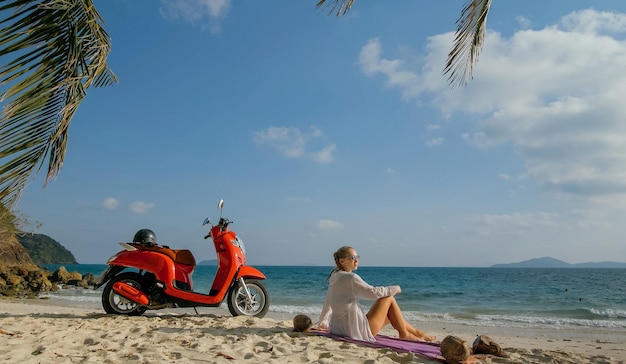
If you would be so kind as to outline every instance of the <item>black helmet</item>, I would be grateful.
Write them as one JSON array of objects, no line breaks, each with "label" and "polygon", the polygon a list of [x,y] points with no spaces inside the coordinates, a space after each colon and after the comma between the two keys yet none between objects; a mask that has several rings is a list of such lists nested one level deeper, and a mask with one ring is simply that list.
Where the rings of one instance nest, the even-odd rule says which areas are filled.
[{"label": "black helmet", "polygon": [[145,244],[149,245],[153,245],[157,243],[156,236],[154,232],[152,230],[148,229],[141,229],[134,235],[133,242]]}]

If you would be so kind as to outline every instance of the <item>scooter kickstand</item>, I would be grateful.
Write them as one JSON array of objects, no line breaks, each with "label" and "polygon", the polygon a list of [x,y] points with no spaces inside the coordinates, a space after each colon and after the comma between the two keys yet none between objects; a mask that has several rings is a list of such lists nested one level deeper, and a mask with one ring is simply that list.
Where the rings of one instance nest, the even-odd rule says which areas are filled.
[{"label": "scooter kickstand", "polygon": [[194,306],[193,308],[197,316],[199,315],[199,313],[197,309],[198,308]]}]

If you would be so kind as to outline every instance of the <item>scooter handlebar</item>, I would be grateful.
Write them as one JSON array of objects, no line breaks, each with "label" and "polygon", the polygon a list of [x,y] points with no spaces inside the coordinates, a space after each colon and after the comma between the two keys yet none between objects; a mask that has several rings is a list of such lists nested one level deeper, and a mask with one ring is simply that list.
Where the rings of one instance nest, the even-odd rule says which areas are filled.
[{"label": "scooter handlebar", "polygon": [[226,218],[220,218],[219,225],[223,231],[226,227],[230,224],[234,222]]},{"label": "scooter handlebar", "polygon": [[[234,222],[229,220],[229,219],[221,217],[218,223],[218,227],[219,226],[221,231],[224,231],[227,227],[230,224]],[[209,239],[207,238],[212,237],[212,233],[210,231],[205,237],[204,235],[204,239]],[[205,224],[208,223],[208,218],[206,221],[205,219]]]}]

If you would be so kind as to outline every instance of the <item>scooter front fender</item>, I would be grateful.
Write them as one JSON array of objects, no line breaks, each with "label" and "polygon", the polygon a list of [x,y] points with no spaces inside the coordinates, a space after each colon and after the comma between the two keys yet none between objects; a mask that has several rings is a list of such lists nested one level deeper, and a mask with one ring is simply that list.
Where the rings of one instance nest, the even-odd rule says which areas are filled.
[{"label": "scooter front fender", "polygon": [[97,289],[103,285],[123,270],[126,268],[122,266],[117,266],[111,265],[107,267],[107,269],[103,272],[102,272],[96,280],[96,282],[93,289]]},{"label": "scooter front fender", "polygon": [[262,272],[255,268],[251,266],[244,266],[246,265],[239,267],[238,273],[236,279],[244,278],[265,279],[266,279],[266,277]]}]

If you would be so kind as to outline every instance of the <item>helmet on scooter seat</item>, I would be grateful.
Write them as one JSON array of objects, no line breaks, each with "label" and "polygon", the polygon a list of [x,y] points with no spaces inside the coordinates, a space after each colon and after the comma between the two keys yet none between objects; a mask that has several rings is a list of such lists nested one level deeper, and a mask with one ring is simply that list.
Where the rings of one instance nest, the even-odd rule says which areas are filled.
[{"label": "helmet on scooter seat", "polygon": [[156,245],[157,243],[156,236],[154,232],[152,230],[148,229],[142,229],[138,231],[137,231],[133,238],[133,242],[149,245]]}]

